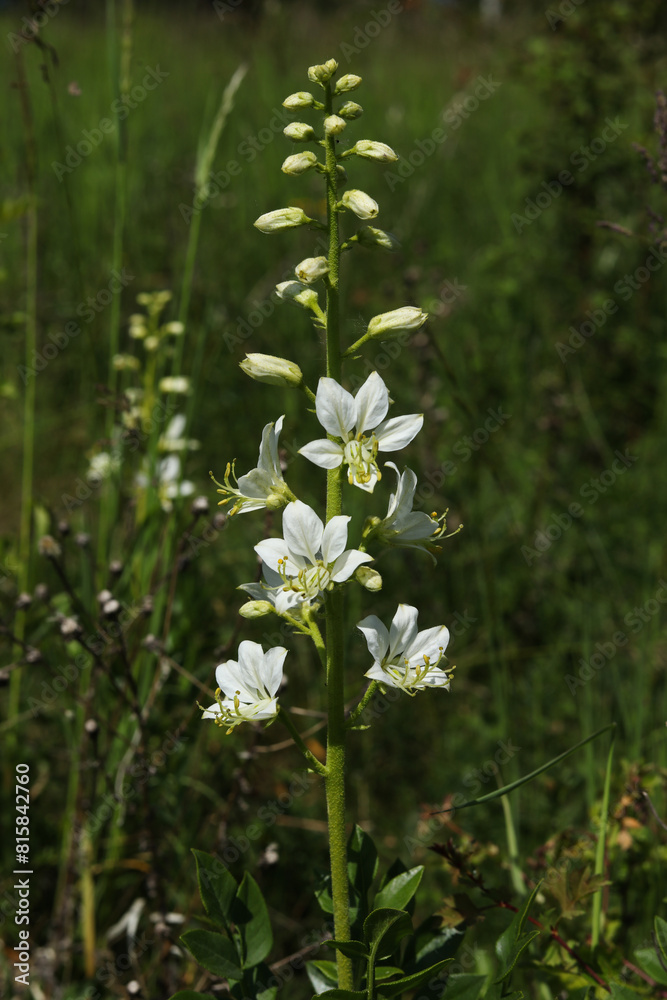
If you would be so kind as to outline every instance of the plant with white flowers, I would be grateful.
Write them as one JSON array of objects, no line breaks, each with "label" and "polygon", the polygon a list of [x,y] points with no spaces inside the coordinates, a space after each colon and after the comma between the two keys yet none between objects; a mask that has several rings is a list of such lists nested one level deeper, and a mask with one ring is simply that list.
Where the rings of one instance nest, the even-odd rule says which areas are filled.
[{"label": "plant with white flowers", "polygon": [[[236,479],[234,461],[229,462],[218,490],[230,514],[282,510],[282,529],[254,545],[263,569],[263,581],[240,585],[251,599],[240,609],[244,617],[278,616],[296,633],[309,637],[322,667],[328,719],[326,759],[323,764],[307,749],[286,707],[278,702],[284,662],[289,675],[289,653],[282,645],[265,651],[257,642],[241,641],[237,658],[218,665],[216,702],[202,713],[230,734],[242,722],[283,720],[311,770],[322,777],[326,793],[331,869],[323,906],[333,916],[338,963],[313,963],[310,978],[319,994],[340,997],[370,996],[381,979],[380,995],[396,996],[434,977],[446,961],[437,953],[431,961],[414,958],[383,969],[378,960],[397,951],[385,937],[402,929],[396,940],[408,932],[407,906],[421,878],[421,867],[390,877],[376,898],[374,911],[360,882],[372,880],[374,872],[368,835],[356,827],[350,849],[366,859],[350,882],[345,831],[345,741],[350,728],[363,729],[364,710],[378,690],[394,687],[412,696],[431,687],[449,691],[452,669],[446,665],[447,627],[435,624],[418,632],[416,607],[400,603],[389,628],[373,613],[357,623],[370,655],[366,686],[360,673],[357,706],[346,716],[344,704],[345,660],[344,588],[357,583],[373,594],[382,587],[381,577],[371,564],[379,548],[402,546],[424,550],[433,561],[445,529],[445,517],[412,509],[418,484],[415,473],[383,458],[406,449],[423,427],[423,413],[390,415],[389,388],[375,370],[353,395],[342,384],[343,364],[367,342],[420,329],[428,315],[411,304],[372,317],[363,336],[347,346],[341,343],[339,284],[341,255],[361,246],[392,250],[398,245],[391,233],[355,222],[377,218],[380,205],[361,189],[345,189],[348,175],[341,162],[352,163],[355,156],[383,163],[398,159],[386,143],[364,139],[346,144],[346,130],[363,112],[357,103],[340,99],[361,84],[360,77],[348,73],[335,81],[337,63],[332,59],[307,71],[318,92],[296,92],[285,99],[283,106],[299,114],[315,110],[320,123],[293,122],[283,130],[291,142],[314,146],[287,156],[281,169],[289,176],[315,170],[326,186],[327,222],[311,218],[295,205],[268,211],[254,222],[266,234],[303,226],[328,234],[328,253],[297,262],[294,277],[277,285],[278,298],[306,311],[316,329],[325,331],[326,368],[314,392],[305,382],[301,368],[290,359],[250,353],[240,367],[255,381],[301,390],[308,399],[325,434],[301,445],[299,454],[327,473],[324,518],[299,498],[285,477],[278,444],[285,416],[264,425],[256,467]],[[382,481],[384,465],[397,476],[397,487],[389,496],[386,517],[368,516],[356,545],[348,536],[351,517],[343,512],[346,489],[372,494]],[[226,977],[239,996],[275,996],[266,986],[260,964],[248,964],[242,948],[232,954],[233,933],[221,952],[227,957]],[[210,940],[191,936],[186,934],[188,948],[210,969]],[[224,885],[213,902],[201,888],[210,917],[225,903]],[[265,929],[269,944],[254,954],[262,962],[270,946],[270,930]],[[209,863],[197,852],[200,876]],[[341,232],[344,217],[353,224],[344,238]]]}]

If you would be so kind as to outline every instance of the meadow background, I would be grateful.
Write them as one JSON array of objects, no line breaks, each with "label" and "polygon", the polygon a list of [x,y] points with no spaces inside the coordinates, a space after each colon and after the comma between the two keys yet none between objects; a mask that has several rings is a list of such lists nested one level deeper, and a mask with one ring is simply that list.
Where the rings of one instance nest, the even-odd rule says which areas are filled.
[{"label": "meadow background", "polygon": [[[304,314],[271,298],[274,285],[315,246],[305,229],[268,238],[251,226],[260,214],[290,203],[322,211],[318,178],[285,178],[284,96],[307,87],[306,67],[329,58],[362,77],[363,118],[347,131],[389,143],[402,157],[397,165],[355,163],[349,175],[381,204],[378,223],[401,239],[400,253],[358,252],[345,271],[345,335],[352,343],[372,315],[409,303],[429,310],[431,321],[409,344],[364,349],[359,371],[379,369],[400,412],[425,411],[425,429],[404,457],[425,485],[424,510],[449,508],[449,524],[465,529],[446,542],[437,568],[418,553],[392,552],[382,559],[383,593],[351,600],[350,616],[393,613],[397,599],[420,607],[420,621],[450,626],[453,691],[388,703],[370,731],[350,738],[350,813],[376,837],[384,860],[427,865],[425,905],[436,908],[458,888],[429,844],[451,838],[471,851],[493,887],[513,893],[557,858],[576,858],[543,908],[582,952],[588,948],[590,896],[576,909],[576,876],[591,870],[609,742],[603,736],[504,801],[433,820],[456,793],[481,794],[528,772],[612,720],[618,724],[609,815],[602,959],[618,970],[648,938],[654,914],[665,916],[665,776],[666,564],[664,552],[667,280],[661,253],[667,174],[667,112],[653,130],[657,91],[667,83],[666,14],[658,0],[510,5],[497,25],[481,24],[476,3],[219,5],[80,4],[69,0],[28,40],[25,5],[3,6],[0,131],[0,416],[3,480],[0,525],[3,748],[2,926],[6,995],[13,996],[13,775],[19,761],[31,772],[33,997],[123,996],[131,979],[153,998],[203,979],[171,946],[201,911],[189,848],[214,852],[258,877],[271,905],[277,960],[317,939],[322,920],[311,895],[327,859],[320,789],[293,785],[301,763],[278,728],[228,736],[198,720],[217,664],[240,638],[262,639],[270,625],[238,620],[239,584],[256,576],[253,543],[276,526],[259,514],[217,521],[213,484],[234,456],[240,472],[254,466],[262,426],[285,411],[284,448],[298,495],[319,503],[321,482],[293,452],[316,431],[297,397],[249,381],[237,367],[247,350],[297,359],[311,385],[321,372],[322,348]],[[134,371],[111,372],[110,354],[144,355],[127,331],[139,294],[171,289],[162,320],[185,322],[185,334],[160,354],[163,373],[189,376],[194,387],[182,409],[198,448],[181,454],[193,492],[163,511],[156,483],[139,490],[134,479],[157,449],[163,421],[134,436],[122,423]],[[295,639],[288,694],[314,714],[304,719],[314,751],[324,739],[313,663]],[[195,212],[196,179],[225,86],[244,65],[208,171],[209,193]],[[66,674],[83,647],[62,622],[71,620],[87,634],[102,634],[101,650]],[[154,84],[119,123],[113,104],[151,71]],[[129,615],[118,639],[96,595],[105,589]],[[489,916],[470,925],[466,940],[483,969]],[[90,461],[117,448],[119,467],[90,486]],[[349,676],[364,671],[365,646],[349,629]],[[128,911],[141,944],[123,962]],[[537,976],[532,995],[555,996],[559,989]],[[86,155],[75,152],[88,130],[102,136]],[[191,514],[194,496],[208,497],[210,511]],[[287,993],[310,996],[301,974]],[[657,162],[653,177],[636,143]]]}]

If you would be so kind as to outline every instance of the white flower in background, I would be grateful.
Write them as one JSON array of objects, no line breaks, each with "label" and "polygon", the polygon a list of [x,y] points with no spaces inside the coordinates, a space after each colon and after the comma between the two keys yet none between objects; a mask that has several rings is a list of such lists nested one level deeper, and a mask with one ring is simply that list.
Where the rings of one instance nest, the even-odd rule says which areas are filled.
[{"label": "white flower in background", "polygon": [[288,650],[281,646],[274,647],[265,653],[259,643],[245,640],[239,644],[238,661],[229,660],[216,667],[216,679],[218,686],[216,693],[216,704],[204,710],[202,718],[213,719],[219,726],[227,726],[227,735],[242,722],[274,719],[279,711],[276,696],[282,681],[284,661]]},{"label": "white flower in background", "polygon": [[413,511],[414,496],[417,484],[417,475],[407,467],[401,475],[396,465],[392,462],[388,462],[384,464],[396,472],[398,480],[396,492],[391,494],[386,517],[373,526],[372,533],[387,545],[421,548],[428,552],[435,564],[436,560],[431,551],[431,545],[445,530],[442,518],[436,519],[422,511]]},{"label": "white flower in background", "polygon": [[439,687],[449,690],[451,670],[443,670],[438,665],[443,656],[449,640],[449,632],[445,626],[438,626],[418,632],[417,627],[418,612],[416,607],[400,603],[389,629],[374,615],[369,616],[358,623],[357,627],[363,634],[375,664],[364,675],[385,685],[398,688],[409,694],[428,688]]},{"label": "white flower in background", "polygon": [[412,414],[385,420],[389,405],[389,395],[385,383],[377,372],[372,372],[354,397],[333,379],[324,377],[320,379],[316,396],[316,414],[321,424],[329,434],[342,440],[340,444],[327,439],[318,439],[303,446],[299,452],[321,468],[332,469],[344,463],[348,466],[348,482],[368,492],[372,492],[376,483],[381,477],[376,458],[379,451],[392,452],[402,448],[412,441],[423,425],[423,414]]},{"label": "white flower in background", "polygon": [[105,451],[95,454],[90,460],[90,464],[86,474],[88,481],[92,483],[98,483],[106,479],[121,468],[121,456],[119,452],[110,452]]},{"label": "white flower in background", "polygon": [[[223,485],[215,480],[219,492],[223,497],[219,504],[227,504],[233,497],[237,498],[228,514],[257,510],[265,508],[279,509],[295,498],[283,478],[278,451],[278,440],[283,424],[284,414],[274,423],[269,423],[264,427],[259,452],[257,467],[237,480],[234,471],[234,463],[227,464]],[[237,481],[237,487],[231,486],[230,475]]]},{"label": "white flower in background", "polygon": [[[173,500],[192,495],[195,490],[195,485],[190,481],[180,479],[181,473],[181,463],[178,456],[172,454],[159,461],[156,469],[155,484],[162,509],[168,512],[173,509]],[[135,478],[135,484],[141,489],[147,489],[151,481],[146,471],[147,467],[145,462],[143,471],[137,474]]]},{"label": "white flower in background", "polygon": [[159,384],[160,392],[180,394],[188,394],[190,391],[190,379],[183,376],[168,376],[160,379]]},{"label": "white flower in background", "polygon": [[167,426],[163,435],[159,438],[158,445],[159,450],[165,452],[179,452],[187,450],[197,450],[200,446],[200,442],[194,439],[187,439],[183,435],[186,425],[186,417],[182,414],[177,414],[171,420]]},{"label": "white flower in background", "polygon": [[373,560],[370,555],[351,549],[346,550],[349,516],[339,515],[332,517],[325,527],[315,512],[307,505],[297,500],[287,505],[283,515],[283,538],[264,539],[255,546],[255,550],[265,564],[282,578],[284,586],[301,596],[301,600],[313,600],[326,590],[332,589],[333,584],[343,582],[349,578],[361,564]]}]

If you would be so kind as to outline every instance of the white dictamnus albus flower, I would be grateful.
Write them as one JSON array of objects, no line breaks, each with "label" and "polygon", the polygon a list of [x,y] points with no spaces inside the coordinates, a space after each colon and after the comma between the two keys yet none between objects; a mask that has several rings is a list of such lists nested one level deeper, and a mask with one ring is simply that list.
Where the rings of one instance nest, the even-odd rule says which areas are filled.
[{"label": "white dictamnus albus flower", "polygon": [[421,328],[428,318],[428,313],[424,312],[419,308],[410,306],[405,306],[375,316],[369,321],[367,332],[368,337],[385,338],[407,331],[415,331]]},{"label": "white dictamnus albus flower", "polygon": [[378,215],[379,207],[376,201],[362,190],[352,189],[344,193],[340,203],[341,206],[350,210],[359,218],[364,220],[374,218]]},{"label": "white dictamnus albus flower", "polygon": [[383,519],[372,518],[369,522],[369,529],[364,531],[364,537],[375,537],[386,545],[403,547],[418,548],[427,551],[434,563],[437,562],[432,552],[440,549],[433,544],[445,531],[444,519],[446,515],[437,518],[422,511],[413,510],[414,498],[417,485],[417,475],[407,467],[401,475],[396,465],[392,462],[388,462],[384,464],[396,472],[398,480],[396,491],[390,495],[387,513]]},{"label": "white dictamnus albus flower", "polygon": [[370,493],[381,476],[377,461],[378,451],[391,452],[399,450],[412,441],[423,425],[423,414],[411,414],[384,420],[389,407],[389,394],[385,384],[378,372],[372,372],[354,397],[333,379],[324,377],[320,379],[316,396],[316,413],[320,423],[328,433],[339,440],[318,439],[302,447],[299,452],[321,468],[332,469],[342,464],[348,465],[348,482]]},{"label": "white dictamnus albus flower", "polygon": [[[292,500],[294,496],[283,478],[278,449],[278,441],[284,418],[284,414],[274,423],[269,423],[264,427],[259,453],[257,467],[241,477],[237,480],[234,472],[234,463],[227,464],[223,485],[213,478],[218,488],[217,492],[224,496],[218,505],[225,505],[234,499],[234,503],[229,512],[230,516],[240,512],[247,512],[267,508],[272,510],[279,509]],[[231,483],[230,476],[236,480],[235,488]]]},{"label": "white dictamnus albus flower", "polygon": [[336,83],[334,93],[339,94],[352,91],[358,88],[362,81],[362,78],[354,74],[344,74]]},{"label": "white dictamnus albus flower", "polygon": [[304,284],[310,284],[323,277],[329,272],[329,265],[325,256],[321,256],[313,258],[307,258],[300,262],[295,268],[295,273],[299,281]]},{"label": "white dictamnus albus flower", "polygon": [[281,167],[282,171],[289,175],[297,176],[311,169],[316,166],[318,162],[316,154],[310,151],[306,151],[288,156],[284,161]]},{"label": "white dictamnus albus flower", "polygon": [[307,224],[313,221],[305,213],[301,208],[295,207],[287,207],[263,214],[254,222],[254,226],[262,232],[267,234],[284,229],[296,227]]},{"label": "white dictamnus albus flower", "polygon": [[444,669],[438,666],[442,659],[449,640],[449,632],[445,626],[438,626],[418,632],[417,627],[418,612],[416,607],[400,603],[389,629],[374,615],[368,616],[358,623],[357,627],[363,634],[374,663],[365,675],[383,685],[398,688],[411,695],[426,688],[443,688],[449,691],[452,668]]},{"label": "white dictamnus albus flower", "polygon": [[283,101],[283,106],[290,110],[294,110],[311,107],[316,103],[313,95],[308,92],[297,92],[290,95]]},{"label": "white dictamnus albus flower", "polygon": [[288,124],[284,129],[283,134],[289,139],[298,142],[311,141],[317,138],[313,127],[306,123],[296,122]]},{"label": "white dictamnus albus flower", "polygon": [[346,121],[338,115],[332,115],[325,118],[323,123],[325,135],[333,135],[340,134],[346,127]]},{"label": "white dictamnus albus flower", "polygon": [[288,360],[279,357],[250,352],[239,365],[244,372],[256,381],[281,387],[297,387],[301,384],[303,377],[301,370],[297,364]]},{"label": "white dictamnus albus flower", "polygon": [[380,162],[394,162],[398,160],[398,156],[391,147],[384,143],[371,140],[358,140],[352,148],[341,154],[344,157],[355,154],[364,158],[371,159]]},{"label": "white dictamnus albus flower", "polygon": [[264,653],[261,644],[245,639],[239,646],[238,660],[229,660],[216,667],[216,680],[218,685],[215,704],[204,710],[202,718],[211,719],[218,725],[225,727],[228,735],[239,723],[272,720],[279,714],[277,694],[283,679],[283,666],[287,651],[285,647],[277,646]]},{"label": "white dictamnus albus flower", "polygon": [[344,583],[363,563],[373,561],[371,556],[354,549],[346,549],[349,515],[333,516],[325,526],[314,510],[297,499],[286,507],[283,516],[283,538],[264,539],[255,546],[255,550],[265,564],[282,578],[283,586],[301,598],[301,602],[314,600],[338,583]]},{"label": "white dictamnus albus flower", "polygon": [[338,68],[337,60],[331,59],[322,64],[314,65],[308,68],[308,79],[314,83],[319,83],[324,88]]}]

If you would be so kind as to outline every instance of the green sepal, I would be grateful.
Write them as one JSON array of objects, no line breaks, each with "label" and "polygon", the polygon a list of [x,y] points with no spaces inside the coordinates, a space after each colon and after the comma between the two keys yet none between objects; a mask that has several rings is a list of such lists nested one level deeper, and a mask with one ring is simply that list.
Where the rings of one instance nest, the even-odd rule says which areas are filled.
[{"label": "green sepal", "polygon": [[259,887],[250,874],[246,872],[238,889],[233,910],[234,922],[238,928],[243,946],[244,955],[243,968],[248,969],[256,966],[266,958],[270,951],[273,943],[273,936],[267,907]]},{"label": "green sepal", "polygon": [[235,947],[229,939],[218,932],[201,929],[195,929],[182,934],[180,940],[202,967],[222,978],[229,979],[241,979],[243,974]]},{"label": "green sepal", "polygon": [[477,1000],[484,987],[487,977],[483,975],[467,974],[454,974],[449,976],[446,989],[443,1000]]},{"label": "green sepal", "polygon": [[424,866],[417,866],[408,871],[402,872],[391,879],[377,894],[373,904],[377,908],[389,907],[401,910],[405,910],[408,904],[412,899],[418,888],[424,872]]},{"label": "green sepal", "polygon": [[540,887],[541,881],[535,887],[530,895],[524,902],[521,908],[515,915],[510,924],[496,942],[496,952],[500,960],[501,972],[493,983],[500,983],[508,977],[514,968],[519,957],[525,949],[539,934],[539,930],[523,933],[523,929],[527,918],[529,909]]},{"label": "green sepal", "polygon": [[392,954],[400,940],[405,936],[413,932],[411,917],[404,911],[391,908],[375,909],[366,919],[364,923],[364,937],[370,953],[369,959],[372,964],[379,958],[386,957]]},{"label": "green sepal", "polygon": [[219,927],[230,930],[232,908],[238,887],[236,880],[224,864],[210,855],[192,848],[197,868],[197,877],[200,895],[209,918]]},{"label": "green sepal", "polygon": [[342,954],[353,959],[367,959],[369,954],[368,949],[364,943],[354,940],[345,941],[327,940],[327,945],[341,951]]},{"label": "green sepal", "polygon": [[434,977],[438,973],[448,964],[453,961],[453,957],[437,963],[430,967],[415,974],[404,976],[389,983],[376,983],[375,990],[378,997],[389,999],[410,990],[418,987],[423,983]]}]

